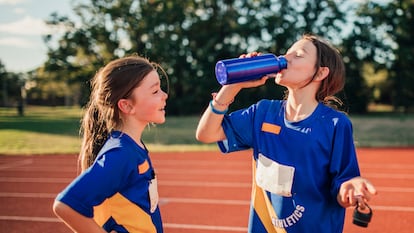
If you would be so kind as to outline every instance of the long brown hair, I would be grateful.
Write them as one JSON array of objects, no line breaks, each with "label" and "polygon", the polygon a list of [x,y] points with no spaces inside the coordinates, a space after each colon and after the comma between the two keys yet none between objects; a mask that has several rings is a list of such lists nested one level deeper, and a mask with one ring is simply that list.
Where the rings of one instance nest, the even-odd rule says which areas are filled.
[{"label": "long brown hair", "polygon": [[316,70],[315,77],[320,67],[329,67],[329,73],[327,77],[322,81],[320,86],[316,94],[316,98],[318,102],[323,102],[323,103],[336,109],[343,104],[341,100],[337,97],[335,95],[343,89],[345,84],[345,66],[342,57],[339,52],[339,51],[326,41],[314,35],[306,34],[301,38],[311,41],[315,45],[317,52],[316,56],[317,56],[315,67]]},{"label": "long brown hair", "polygon": [[113,129],[120,128],[122,124],[117,103],[121,99],[129,97],[134,89],[139,86],[144,77],[152,71],[160,69],[165,76],[165,73],[158,64],[151,62],[145,58],[137,56],[127,56],[129,57],[120,58],[112,61],[98,71],[91,81],[92,90],[89,102],[86,106],[86,110],[81,123],[81,134],[83,138],[79,159],[80,166],[82,171],[86,170],[94,161],[107,138]]}]

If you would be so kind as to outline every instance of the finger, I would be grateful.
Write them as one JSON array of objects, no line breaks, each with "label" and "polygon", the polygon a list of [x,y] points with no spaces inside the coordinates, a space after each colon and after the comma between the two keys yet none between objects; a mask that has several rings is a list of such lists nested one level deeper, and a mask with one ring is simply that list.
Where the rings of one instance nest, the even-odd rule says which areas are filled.
[{"label": "finger", "polygon": [[357,207],[361,210],[364,210],[366,207],[365,200],[364,202],[364,197],[361,195],[358,195],[354,196],[354,198],[356,202]]},{"label": "finger", "polygon": [[349,203],[348,196],[348,191],[345,187],[342,191],[341,189],[341,197],[340,195],[341,199],[341,202],[347,204]]},{"label": "finger", "polygon": [[353,189],[348,189],[347,198],[348,196],[348,203],[352,206],[356,204],[354,197]]},{"label": "finger", "polygon": [[369,193],[373,195],[376,195],[377,194],[377,190],[376,189],[373,185],[373,184],[367,181],[364,183],[366,184],[366,188]]}]

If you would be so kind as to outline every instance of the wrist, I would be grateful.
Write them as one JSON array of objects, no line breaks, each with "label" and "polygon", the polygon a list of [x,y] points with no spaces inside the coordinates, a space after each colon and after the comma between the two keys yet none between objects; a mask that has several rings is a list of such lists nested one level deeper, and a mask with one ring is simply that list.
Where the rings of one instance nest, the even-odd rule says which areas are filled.
[{"label": "wrist", "polygon": [[234,98],[229,101],[225,101],[217,100],[217,92],[213,92],[212,94],[211,92],[212,97],[212,101],[217,105],[219,106],[228,108],[229,105],[234,102]]},{"label": "wrist", "polygon": [[220,115],[223,115],[227,113],[228,109],[228,107],[227,107],[223,110],[222,110],[215,108],[213,104],[214,100],[211,100],[209,104],[210,107],[213,113]]}]

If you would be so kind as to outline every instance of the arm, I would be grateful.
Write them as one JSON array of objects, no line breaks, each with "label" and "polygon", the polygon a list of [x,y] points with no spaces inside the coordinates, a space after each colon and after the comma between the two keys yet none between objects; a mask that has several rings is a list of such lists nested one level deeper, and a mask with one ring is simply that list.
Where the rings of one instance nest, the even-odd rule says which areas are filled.
[{"label": "arm", "polygon": [[[217,114],[213,112],[210,105],[209,105],[203,114],[199,122],[196,132],[196,139],[202,142],[207,143],[211,143],[224,140],[226,137],[221,124],[223,120],[224,114]],[[227,85],[224,85],[217,94],[212,104],[213,108],[219,111],[225,111],[228,107],[228,106],[239,92],[242,88],[250,88],[260,86],[264,84],[269,77],[270,76],[264,76],[262,79]],[[252,52],[250,53],[241,55],[240,58],[253,57],[261,54],[257,52]]]},{"label": "arm", "polygon": [[105,233],[106,231],[102,228],[91,218],[86,217],[80,214],[71,208],[67,205],[61,202],[57,201],[55,201],[53,206],[53,210],[56,215],[62,220],[63,220],[66,225],[75,232],[80,233],[84,232],[87,233]]},{"label": "arm", "polygon": [[[209,105],[203,114],[199,122],[196,132],[196,139],[202,142],[207,143],[211,143],[219,141],[226,139],[226,137],[221,124],[223,120],[224,115],[214,113]],[[266,76],[258,80],[250,81],[234,84],[224,85],[217,94],[215,99],[216,100],[212,101],[213,108],[219,111],[224,111],[229,106],[218,103],[231,103],[235,96],[239,93],[241,89],[246,88],[250,88],[260,86],[264,84],[269,77]]]},{"label": "arm", "polygon": [[[223,130],[221,124],[223,120],[224,115],[216,114],[212,111],[210,104],[203,114],[198,124],[196,132],[196,139],[202,142],[206,143],[210,143],[220,141],[226,138]],[[219,103],[230,103],[241,89],[241,88],[236,85],[226,85],[221,88],[212,104],[214,108],[220,111],[224,111],[228,106],[222,105],[217,104]]]}]

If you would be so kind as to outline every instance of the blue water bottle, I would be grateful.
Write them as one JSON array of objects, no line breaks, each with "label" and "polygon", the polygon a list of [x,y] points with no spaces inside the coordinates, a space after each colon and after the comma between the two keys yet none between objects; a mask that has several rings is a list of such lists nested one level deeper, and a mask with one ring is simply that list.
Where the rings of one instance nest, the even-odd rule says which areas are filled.
[{"label": "blue water bottle", "polygon": [[283,69],[287,69],[287,61],[285,57],[281,56],[277,57],[272,54],[264,54],[258,56],[247,58],[237,58],[222,60],[217,62],[215,68],[215,72],[217,81],[222,85],[223,85],[259,79],[264,76],[268,74],[277,73]]}]

